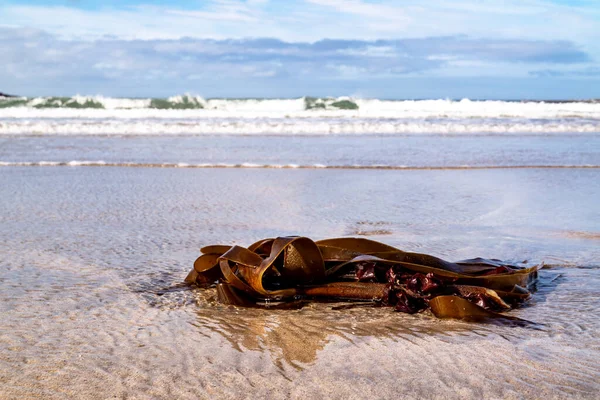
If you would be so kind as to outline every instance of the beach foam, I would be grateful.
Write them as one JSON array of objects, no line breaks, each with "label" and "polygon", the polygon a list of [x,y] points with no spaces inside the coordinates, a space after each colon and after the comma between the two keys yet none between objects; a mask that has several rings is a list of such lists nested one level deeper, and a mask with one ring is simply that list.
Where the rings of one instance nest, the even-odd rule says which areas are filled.
[{"label": "beach foam", "polygon": [[226,114],[232,117],[264,116],[283,117],[289,114],[301,113],[307,116],[329,116],[336,115],[380,118],[384,117],[409,118],[454,117],[505,118],[509,117],[526,118],[600,118],[600,102],[592,101],[577,101],[563,102],[476,100],[463,99],[458,101],[446,99],[428,100],[399,100],[367,99],[344,97],[328,97],[324,98],[306,97],[291,99],[205,99],[201,97],[188,95],[175,96],[165,99],[114,98],[101,96],[78,96],[69,97],[0,98],[0,116],[43,115],[47,117],[54,115],[85,116],[98,113],[104,117],[108,115],[115,116],[120,115],[103,113],[99,110],[141,110],[148,109],[172,115],[176,113],[218,116]]},{"label": "beach foam", "polygon": [[70,98],[0,98],[0,134],[19,135],[89,134],[94,135],[227,134],[317,135],[340,134],[484,134],[529,133],[536,134],[600,132],[600,102],[531,102],[452,100],[397,100],[362,99],[345,97],[333,98],[260,99],[207,99],[186,95],[162,99],[135,99],[75,96]]},{"label": "beach foam", "polygon": [[134,118],[123,110],[109,112],[115,115],[99,116],[61,119],[56,116],[25,116],[0,119],[0,135],[212,135],[216,134],[235,135],[334,135],[361,134],[442,134],[465,135],[496,134],[524,134],[589,133],[600,132],[600,120],[581,119],[577,120],[521,120],[509,119],[499,120],[461,119],[433,120],[345,118],[256,118],[249,119],[219,118],[185,118],[178,114],[175,119],[168,116],[152,115],[145,110],[146,117]]},{"label": "beach foam", "polygon": [[192,168],[196,169],[223,168],[246,169],[344,169],[367,170],[468,170],[491,169],[533,169],[537,168],[554,169],[600,169],[600,165],[585,164],[581,165],[498,165],[463,165],[429,166],[425,165],[419,166],[372,164],[335,165],[313,164],[300,165],[296,164],[263,164],[250,162],[236,163],[190,163],[180,162],[176,163],[124,162],[114,162],[83,160],[73,160],[71,161],[0,161],[0,167],[113,167],[136,168]]}]

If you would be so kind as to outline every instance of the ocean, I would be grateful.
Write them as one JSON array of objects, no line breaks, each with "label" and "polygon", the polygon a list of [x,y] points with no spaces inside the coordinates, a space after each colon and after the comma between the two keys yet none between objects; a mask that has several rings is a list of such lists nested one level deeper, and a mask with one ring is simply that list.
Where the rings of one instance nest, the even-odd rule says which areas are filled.
[{"label": "ocean", "polygon": [[[208,99],[187,95],[164,99],[121,99],[97,97],[0,99],[0,398],[257,398],[596,398],[600,388],[600,163],[600,103],[451,100],[389,100],[341,98],[261,99]],[[532,301],[509,314],[537,323],[531,326],[511,326],[438,319],[428,313],[409,315],[382,308],[336,309],[335,304],[313,303],[297,310],[244,309],[217,303],[214,292],[181,285],[203,246],[216,243],[248,245],[261,238],[298,234],[316,239],[343,236],[368,237],[405,250],[431,254],[449,260],[482,257],[544,265]]]},{"label": "ocean", "polygon": [[597,132],[600,115],[600,101],[574,102],[506,101],[437,100],[397,101],[370,99],[304,97],[295,99],[206,99],[196,96],[184,95],[163,99],[132,99],[76,96],[69,98],[54,97],[46,98],[0,98],[0,134],[121,135],[203,135],[218,134],[241,135],[337,135],[356,134],[360,135],[437,134],[525,134],[588,133]]}]

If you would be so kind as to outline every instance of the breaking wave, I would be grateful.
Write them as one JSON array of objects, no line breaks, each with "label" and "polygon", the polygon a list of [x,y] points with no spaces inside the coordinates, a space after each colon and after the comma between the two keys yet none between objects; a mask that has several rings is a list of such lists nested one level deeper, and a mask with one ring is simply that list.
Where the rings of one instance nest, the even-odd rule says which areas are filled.
[{"label": "breaking wave", "polygon": [[294,99],[205,99],[198,96],[184,95],[161,99],[114,98],[94,96],[26,98],[22,97],[0,97],[0,134],[19,135],[68,134],[125,135],[179,134],[197,135],[208,134],[394,134],[428,133],[439,134],[531,133],[536,134],[600,132],[600,101],[565,102],[441,100],[395,100],[363,99],[346,97],[330,98],[305,97]]},{"label": "breaking wave", "polygon": [[17,97],[0,97],[0,108],[56,109],[135,110],[143,109],[158,110],[215,110],[229,112],[291,112],[309,110],[358,110],[359,106],[356,101],[346,97],[334,98],[327,98],[305,97],[293,99],[205,99],[199,96],[185,95],[169,97],[165,99],[157,98],[138,99],[134,98],[114,98],[98,96],[78,96],[71,97],[39,97],[35,98]]},{"label": "breaking wave", "polygon": [[[303,116],[330,115],[356,116],[365,117],[426,118],[430,117],[483,118],[600,118],[600,101],[545,102],[541,101],[499,101],[495,100],[475,101],[467,99],[459,100],[388,100],[342,97],[332,98],[305,97],[293,99],[205,99],[199,96],[181,95],[164,99],[154,98],[141,99],[135,98],[116,98],[96,96],[50,97],[27,98],[23,97],[0,97],[1,117],[32,115],[38,115],[47,117],[84,116],[98,114],[100,118],[110,116],[117,117],[157,115],[173,116],[178,113],[161,113],[156,110],[184,111],[180,115],[212,116],[225,114],[231,117],[265,116],[282,117],[299,113]],[[111,113],[108,111],[127,110],[130,112]],[[134,113],[135,110],[148,110],[148,113]]]}]

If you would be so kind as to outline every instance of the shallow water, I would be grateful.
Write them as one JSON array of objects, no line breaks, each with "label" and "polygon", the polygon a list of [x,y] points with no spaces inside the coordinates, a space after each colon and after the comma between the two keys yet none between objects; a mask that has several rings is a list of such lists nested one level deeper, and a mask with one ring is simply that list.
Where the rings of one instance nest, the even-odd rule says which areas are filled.
[{"label": "shallow water", "polygon": [[380,136],[373,135],[359,136],[247,136],[211,135],[198,137],[192,136],[80,136],[76,137],[54,136],[0,136],[0,163],[39,162],[86,162],[94,164],[113,163],[149,164],[159,166],[167,164],[177,165],[182,164],[205,166],[258,165],[281,166],[342,166],[449,167],[465,166],[478,167],[557,166],[600,166],[600,135],[582,134],[542,135],[477,135],[473,136],[427,135],[410,135]]},{"label": "shallow water", "polygon": [[[0,168],[0,395],[4,398],[242,398],[251,396],[277,398],[540,398],[594,398],[600,390],[600,318],[597,312],[600,302],[600,169],[416,170],[342,170],[102,168],[76,167],[51,168],[6,166]],[[191,289],[180,285],[202,246],[214,243],[246,245],[266,236],[300,234],[315,238],[364,235],[407,250],[424,252],[452,260],[479,256],[551,265],[542,271],[538,291],[528,306],[510,313],[539,324],[523,327],[478,324],[439,320],[428,314],[403,315],[386,308],[333,309],[333,304],[310,304],[299,310],[241,309],[216,303],[212,290]],[[539,141],[539,157],[553,157],[564,146]],[[580,144],[572,151],[590,155],[586,163],[598,164],[598,149]],[[2,143],[3,159],[20,145],[17,137]],[[106,152],[100,155],[129,160],[139,151]],[[31,149],[31,142],[22,151],[38,162],[48,157]],[[52,153],[56,160],[70,159],[69,149]],[[151,159],[159,163],[172,156],[169,149]],[[94,147],[87,138],[73,141],[73,146]],[[171,138],[173,147],[184,150],[186,144]],[[519,166],[527,156],[510,164]]]}]

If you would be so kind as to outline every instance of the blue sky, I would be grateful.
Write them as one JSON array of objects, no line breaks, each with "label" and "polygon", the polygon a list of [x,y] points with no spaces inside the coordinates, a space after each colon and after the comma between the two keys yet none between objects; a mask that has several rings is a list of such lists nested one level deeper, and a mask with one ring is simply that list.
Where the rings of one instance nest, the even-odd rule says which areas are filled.
[{"label": "blue sky", "polygon": [[198,94],[207,97],[255,97],[338,96],[342,95],[388,98],[444,98],[555,99],[600,97],[600,1],[594,0],[430,0],[426,2],[413,0],[283,0],[189,0],[170,2],[156,0],[52,1],[32,0],[0,1],[0,91],[31,96],[76,94],[137,97],[160,97],[184,93]]}]

